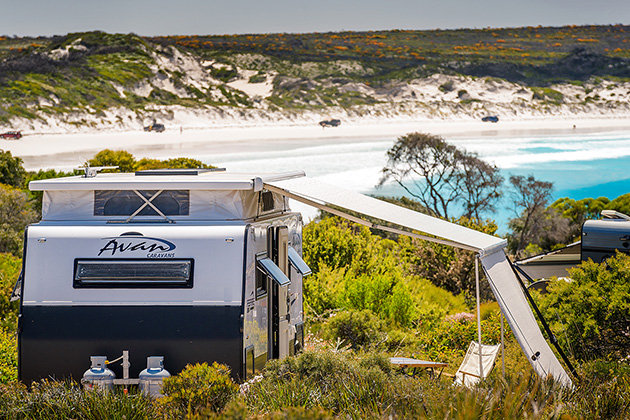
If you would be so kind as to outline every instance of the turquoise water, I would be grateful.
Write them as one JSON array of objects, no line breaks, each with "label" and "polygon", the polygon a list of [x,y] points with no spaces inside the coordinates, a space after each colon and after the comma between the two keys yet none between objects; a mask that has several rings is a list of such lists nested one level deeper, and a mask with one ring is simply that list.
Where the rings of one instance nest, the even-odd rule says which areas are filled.
[{"label": "turquoise water", "polygon": [[[540,180],[552,182],[554,186],[553,198],[568,197],[575,199],[604,196],[611,198],[630,192],[630,130],[623,132],[595,133],[579,135],[566,135],[511,137],[457,138],[452,143],[469,151],[477,153],[484,159],[497,165],[506,179],[511,175],[533,175]],[[305,170],[308,176],[364,193],[387,195],[403,195],[405,190],[394,184],[387,184],[381,188],[375,187],[379,180],[381,170],[387,163],[386,153],[396,139],[368,139],[338,144],[310,144],[305,147],[305,141],[296,139],[294,145],[279,151],[236,153],[214,156],[211,163],[223,166],[232,171]],[[499,223],[501,232],[505,231],[508,219],[514,216],[510,209],[510,197],[506,192],[497,214],[489,215]]]}]

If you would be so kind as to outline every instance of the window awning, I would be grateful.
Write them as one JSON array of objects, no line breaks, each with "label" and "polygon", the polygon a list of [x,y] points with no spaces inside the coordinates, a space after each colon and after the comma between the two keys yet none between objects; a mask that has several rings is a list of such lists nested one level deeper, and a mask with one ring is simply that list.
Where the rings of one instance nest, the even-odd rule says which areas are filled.
[{"label": "window awning", "polygon": [[261,270],[270,277],[280,286],[284,286],[290,284],[290,280],[274,262],[269,258],[262,258],[257,260],[258,265]]},{"label": "window awning", "polygon": [[288,256],[290,264],[303,276],[310,275],[312,272],[310,268],[298,253],[293,247],[289,246],[288,249]]}]

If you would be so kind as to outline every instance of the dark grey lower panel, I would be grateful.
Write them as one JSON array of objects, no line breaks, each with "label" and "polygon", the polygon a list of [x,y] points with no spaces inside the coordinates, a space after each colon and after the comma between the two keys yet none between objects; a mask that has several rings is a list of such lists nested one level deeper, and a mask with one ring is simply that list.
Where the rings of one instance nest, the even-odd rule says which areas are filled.
[{"label": "dark grey lower panel", "polygon": [[[164,366],[172,375],[180,372],[187,364],[216,361],[231,366],[234,378],[241,377],[243,372],[241,323],[240,319],[242,307],[237,306],[84,306],[44,307],[23,306],[19,337],[19,378],[26,383],[43,378],[53,377],[59,379],[72,378],[78,381],[89,367],[91,355],[103,355],[112,360],[120,356],[123,350],[130,350],[130,376],[137,378],[140,372],[146,368],[146,358],[153,355],[164,356]],[[123,377],[120,362],[110,366],[118,378]]]}]

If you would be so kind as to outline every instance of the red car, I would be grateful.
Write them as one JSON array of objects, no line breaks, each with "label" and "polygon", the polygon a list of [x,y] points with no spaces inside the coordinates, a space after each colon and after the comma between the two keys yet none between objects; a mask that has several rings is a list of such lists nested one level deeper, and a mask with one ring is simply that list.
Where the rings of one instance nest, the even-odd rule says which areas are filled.
[{"label": "red car", "polygon": [[5,139],[19,139],[23,136],[22,135],[20,131],[10,131],[0,134],[0,138]]}]

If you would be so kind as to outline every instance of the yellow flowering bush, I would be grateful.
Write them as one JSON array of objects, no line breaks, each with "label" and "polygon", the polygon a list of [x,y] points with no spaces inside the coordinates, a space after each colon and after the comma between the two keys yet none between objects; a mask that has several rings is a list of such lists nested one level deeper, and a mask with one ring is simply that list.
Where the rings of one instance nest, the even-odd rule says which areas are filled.
[{"label": "yellow flowering bush", "polygon": [[4,327],[0,327],[0,383],[8,383],[17,381],[17,340],[14,332]]},{"label": "yellow flowering bush", "polygon": [[211,366],[204,362],[203,364],[187,365],[180,374],[165,379],[163,383],[163,392],[165,396],[161,402],[166,408],[165,412],[178,418],[183,416],[193,417],[206,409],[218,413],[237,392],[239,388],[230,377],[230,368],[214,361]]}]

